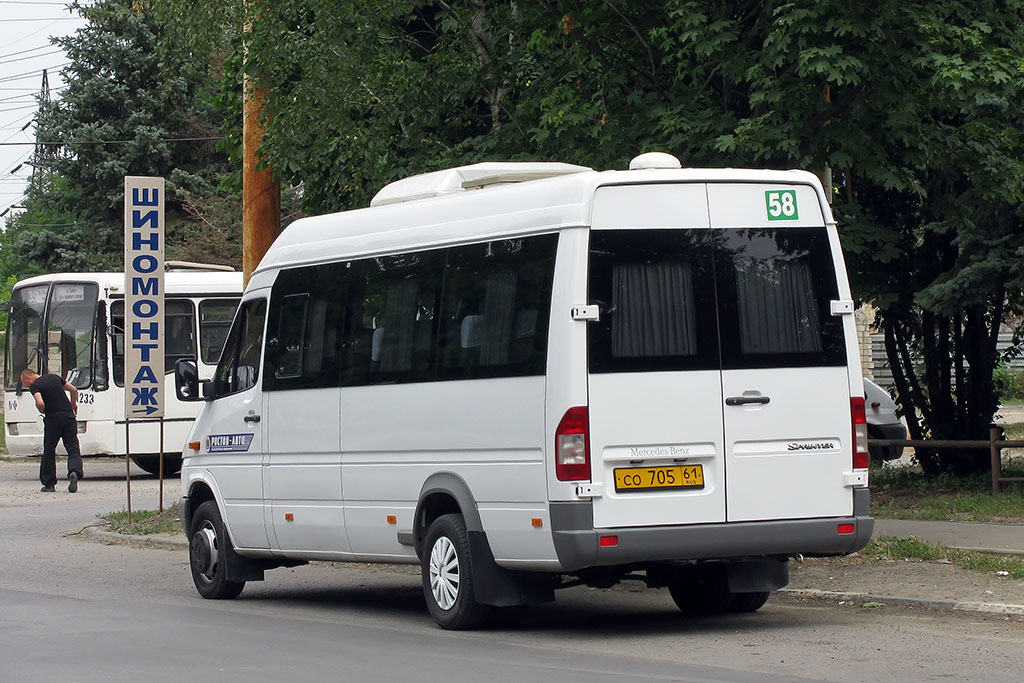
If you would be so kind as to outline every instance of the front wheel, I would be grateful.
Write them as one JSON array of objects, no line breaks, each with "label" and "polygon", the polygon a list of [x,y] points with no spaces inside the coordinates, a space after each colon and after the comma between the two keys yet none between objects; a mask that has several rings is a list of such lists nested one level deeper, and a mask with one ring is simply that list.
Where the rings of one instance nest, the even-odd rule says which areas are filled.
[{"label": "front wheel", "polygon": [[422,564],[422,581],[424,594],[430,614],[438,625],[447,630],[473,629],[482,625],[489,615],[490,607],[477,602],[474,596],[472,570],[468,533],[461,514],[447,514],[439,517],[430,526],[426,536]]},{"label": "front wheel", "polygon": [[245,582],[229,581],[226,577],[226,557],[230,542],[216,502],[211,500],[202,503],[197,509],[192,521],[189,546],[190,566],[194,583],[198,592],[206,599],[231,599],[237,597],[244,588]]},{"label": "front wheel", "polygon": [[[131,458],[133,463],[141,469],[154,476],[159,476],[160,472],[159,455],[133,455]],[[164,476],[168,477],[180,472],[182,464],[182,458],[180,453],[166,453],[164,456]]]}]

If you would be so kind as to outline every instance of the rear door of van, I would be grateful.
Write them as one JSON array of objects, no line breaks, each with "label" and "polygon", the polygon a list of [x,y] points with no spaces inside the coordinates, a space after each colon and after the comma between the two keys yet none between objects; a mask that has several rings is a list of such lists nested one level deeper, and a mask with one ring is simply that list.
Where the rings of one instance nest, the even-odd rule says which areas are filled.
[{"label": "rear door of van", "polygon": [[808,185],[722,184],[697,183],[606,187],[597,190],[591,233],[589,295],[602,317],[588,328],[588,349],[592,475],[603,491],[594,501],[595,527],[617,527],[841,516],[852,514],[853,498],[843,476],[852,466],[850,388],[844,323],[831,309],[845,280],[836,240],[831,240],[814,188]]}]

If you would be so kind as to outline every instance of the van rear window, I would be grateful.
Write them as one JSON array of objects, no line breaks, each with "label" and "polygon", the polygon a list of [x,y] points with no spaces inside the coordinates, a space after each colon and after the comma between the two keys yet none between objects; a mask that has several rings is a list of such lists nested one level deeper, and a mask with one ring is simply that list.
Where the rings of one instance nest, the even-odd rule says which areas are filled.
[{"label": "van rear window", "polygon": [[830,314],[830,300],[837,298],[837,285],[826,232],[820,228],[755,229],[605,230],[591,232],[589,298],[601,308],[601,319],[589,327],[589,359],[591,372],[615,372],[843,365],[846,357],[841,319]]}]

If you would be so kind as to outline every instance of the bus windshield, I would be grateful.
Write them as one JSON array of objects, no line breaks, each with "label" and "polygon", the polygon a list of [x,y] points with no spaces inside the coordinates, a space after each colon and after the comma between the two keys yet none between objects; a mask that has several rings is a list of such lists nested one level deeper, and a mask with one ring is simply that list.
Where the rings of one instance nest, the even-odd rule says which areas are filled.
[{"label": "bus windshield", "polygon": [[17,289],[12,293],[6,341],[5,385],[6,389],[15,389],[19,381],[21,371],[27,368],[41,372],[41,360],[38,355],[42,331],[42,320],[49,284],[42,284]]},{"label": "bus windshield", "polygon": [[5,386],[10,389],[17,387],[21,370],[29,368],[42,374],[49,373],[57,374],[79,388],[87,388],[92,382],[91,370],[94,324],[98,287],[93,283],[64,283],[35,285],[18,289],[13,293],[9,320],[5,372]]}]

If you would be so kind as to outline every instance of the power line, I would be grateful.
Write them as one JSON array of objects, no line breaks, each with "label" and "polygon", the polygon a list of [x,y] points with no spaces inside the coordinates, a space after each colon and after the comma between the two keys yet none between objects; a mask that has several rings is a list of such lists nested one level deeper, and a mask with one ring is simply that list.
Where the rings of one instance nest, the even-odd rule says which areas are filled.
[{"label": "power line", "polygon": [[14,59],[3,59],[2,64],[8,64],[23,61],[36,59],[56,54],[60,54],[63,53],[63,49],[58,49],[46,53],[35,55],[31,55]]},{"label": "power line", "polygon": [[33,78],[41,75],[44,70],[56,71],[73,63],[69,61],[55,66],[38,69],[31,71],[7,76],[0,78],[0,82],[7,82],[19,80],[23,80],[29,78]]},{"label": "power line", "polygon": [[[42,45],[37,47],[36,47],[18,51],[11,53],[0,55],[0,59],[6,59],[6,58],[33,52],[51,47],[51,45]],[[4,4],[1,1],[0,4]]]},{"label": "power line", "polygon": [[80,18],[76,16],[72,16],[70,17],[60,17],[22,18],[10,18],[0,19],[0,23],[13,23],[18,22],[22,23],[29,22],[52,21],[75,20],[80,20]]},{"label": "power line", "polygon": [[[54,146],[66,146],[100,144],[128,144],[138,142],[138,140],[131,139],[129,140],[108,140],[86,141],[64,141],[14,142],[6,142],[0,143],[1,146],[37,145]],[[171,138],[161,138],[157,141],[166,142],[182,142],[205,141],[214,141],[223,139],[223,136],[213,136],[211,137],[193,137]]]}]

